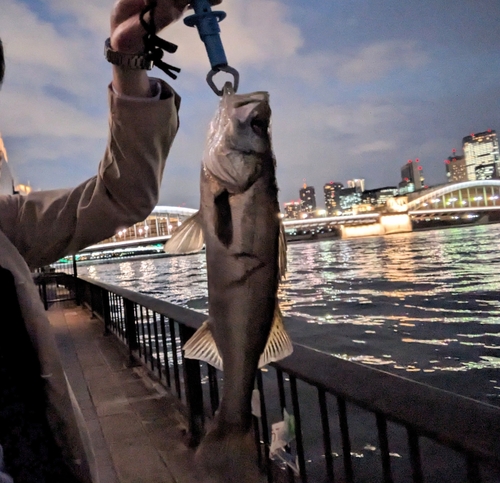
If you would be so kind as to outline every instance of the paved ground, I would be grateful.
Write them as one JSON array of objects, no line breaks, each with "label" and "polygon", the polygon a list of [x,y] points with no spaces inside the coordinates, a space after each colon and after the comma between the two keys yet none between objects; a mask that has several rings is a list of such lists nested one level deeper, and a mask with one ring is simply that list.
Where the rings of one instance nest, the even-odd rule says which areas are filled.
[{"label": "paved ground", "polygon": [[165,391],[163,387],[151,380],[140,367],[130,367],[128,355],[113,336],[103,336],[103,324],[98,319],[91,319],[89,311],[70,304],[65,306],[55,305],[49,311],[49,318],[53,327],[65,369],[88,424],[96,456],[101,483],[189,483],[200,482],[193,470],[193,451],[185,445],[187,422],[175,397]]}]

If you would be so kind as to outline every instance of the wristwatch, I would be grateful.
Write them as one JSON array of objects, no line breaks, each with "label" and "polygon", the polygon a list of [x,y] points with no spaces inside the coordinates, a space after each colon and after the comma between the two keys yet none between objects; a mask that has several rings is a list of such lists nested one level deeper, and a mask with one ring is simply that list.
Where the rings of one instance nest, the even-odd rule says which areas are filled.
[{"label": "wristwatch", "polygon": [[105,42],[104,56],[111,63],[115,65],[125,67],[134,70],[151,70],[153,66],[153,61],[148,57],[146,53],[130,54],[123,53],[113,50],[110,43],[110,37]]}]

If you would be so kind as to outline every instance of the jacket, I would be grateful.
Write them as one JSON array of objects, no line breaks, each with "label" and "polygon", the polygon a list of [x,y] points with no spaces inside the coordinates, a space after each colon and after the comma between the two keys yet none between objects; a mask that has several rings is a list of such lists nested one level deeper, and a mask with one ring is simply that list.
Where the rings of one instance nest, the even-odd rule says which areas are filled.
[{"label": "jacket", "polygon": [[104,156],[100,162],[97,175],[73,189],[33,192],[27,195],[0,196],[0,266],[13,273],[17,295],[25,326],[39,359],[47,400],[47,418],[56,440],[76,474],[82,482],[98,481],[93,468],[92,452],[88,444],[83,418],[65,376],[47,317],[36,287],[32,281],[31,270],[54,262],[66,255],[76,253],[83,248],[111,236],[119,229],[130,226],[146,218],[158,202],[159,190],[166,159],[178,127],[178,111],[181,98],[165,83],[159,80],[161,87],[160,99],[130,99],[118,96],[110,86],[108,95],[110,108],[108,141]]}]

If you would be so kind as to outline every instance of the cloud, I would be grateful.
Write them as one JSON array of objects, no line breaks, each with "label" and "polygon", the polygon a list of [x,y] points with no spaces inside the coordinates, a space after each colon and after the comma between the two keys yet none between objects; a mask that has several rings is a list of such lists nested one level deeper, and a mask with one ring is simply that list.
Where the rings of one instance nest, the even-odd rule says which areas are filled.
[{"label": "cloud", "polygon": [[396,148],[395,143],[384,140],[376,140],[371,142],[357,145],[353,149],[349,150],[352,155],[361,155],[373,153],[378,152],[384,152],[389,151]]},{"label": "cloud", "polygon": [[368,82],[376,80],[386,76],[394,70],[402,68],[414,69],[422,65],[427,61],[427,57],[423,52],[418,49],[418,45],[414,42],[408,41],[386,41],[372,44],[364,47],[354,54],[349,58],[345,58],[339,63],[338,78],[345,82]]},{"label": "cloud", "polygon": [[80,39],[69,36],[64,37],[58,32],[53,24],[40,19],[24,4],[11,0],[7,0],[2,3],[2,14],[0,18],[0,30],[9,63],[14,63],[38,66],[44,69],[54,69],[60,72],[71,72],[82,60],[82,47]]},{"label": "cloud", "polygon": [[[284,3],[273,0],[248,0],[244,2],[227,1],[221,5],[228,16],[220,24],[222,41],[229,64],[239,69],[250,65],[258,67],[293,56],[303,44],[303,38],[299,29],[288,20],[288,8]],[[175,56],[175,62],[187,71],[196,73],[207,72],[210,67],[204,45],[200,40],[197,30],[186,26],[181,21],[165,29],[161,36],[179,45],[179,49]]]}]

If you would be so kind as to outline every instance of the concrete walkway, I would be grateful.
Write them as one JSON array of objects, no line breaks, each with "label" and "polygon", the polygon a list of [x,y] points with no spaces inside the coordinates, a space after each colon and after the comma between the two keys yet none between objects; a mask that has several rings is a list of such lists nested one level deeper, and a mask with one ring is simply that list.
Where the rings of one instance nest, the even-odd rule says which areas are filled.
[{"label": "concrete walkway", "polygon": [[48,313],[61,354],[63,365],[76,397],[82,407],[96,455],[99,475],[101,483],[189,483],[200,482],[195,474],[193,460],[194,452],[186,446],[187,421],[178,400],[157,383],[150,379],[141,367],[130,367],[128,355],[122,345],[112,336],[103,336],[103,325],[98,319],[92,319],[88,311],[71,303],[65,306],[57,305],[52,307]]}]

